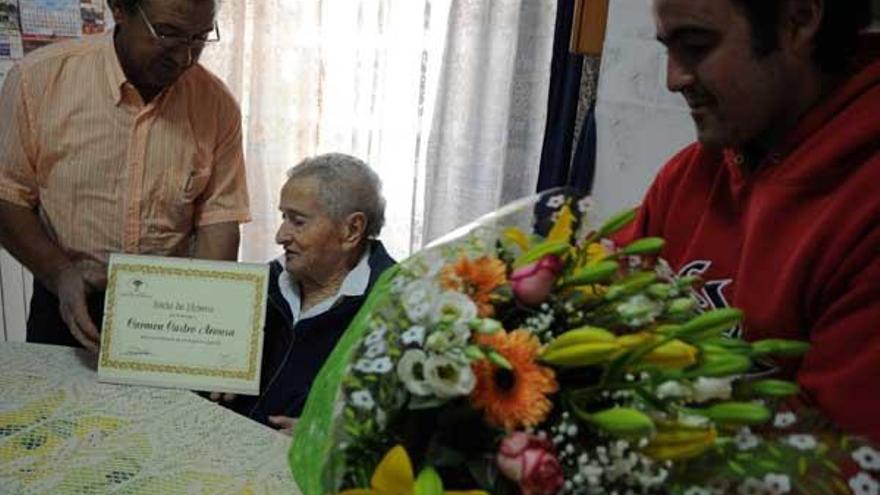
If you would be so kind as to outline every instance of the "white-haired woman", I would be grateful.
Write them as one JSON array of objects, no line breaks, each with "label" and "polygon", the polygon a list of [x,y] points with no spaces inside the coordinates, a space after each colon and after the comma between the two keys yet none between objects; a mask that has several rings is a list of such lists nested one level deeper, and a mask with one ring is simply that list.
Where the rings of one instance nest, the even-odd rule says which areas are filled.
[{"label": "white-haired woman", "polygon": [[284,255],[271,262],[261,388],[259,397],[235,397],[230,407],[256,420],[289,432],[303,407],[312,382],[326,359],[363,303],[369,290],[379,275],[394,263],[377,237],[384,223],[384,205],[379,178],[362,160],[343,154],[333,153],[307,159],[291,169],[281,192],[280,205],[283,221],[275,239],[284,249]]}]

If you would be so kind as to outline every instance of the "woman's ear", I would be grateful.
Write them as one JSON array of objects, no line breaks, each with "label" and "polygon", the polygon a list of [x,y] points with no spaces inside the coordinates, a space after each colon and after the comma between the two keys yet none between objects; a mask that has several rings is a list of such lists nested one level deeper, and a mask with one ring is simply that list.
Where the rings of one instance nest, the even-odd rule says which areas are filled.
[{"label": "woman's ear", "polygon": [[342,241],[345,248],[354,248],[361,244],[366,234],[366,215],[362,212],[355,212],[346,217],[343,223]]}]

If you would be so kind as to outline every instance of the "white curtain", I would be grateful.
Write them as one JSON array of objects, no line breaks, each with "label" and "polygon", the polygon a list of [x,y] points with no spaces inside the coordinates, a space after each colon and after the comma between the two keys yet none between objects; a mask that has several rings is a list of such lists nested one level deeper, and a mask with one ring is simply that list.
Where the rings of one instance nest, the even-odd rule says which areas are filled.
[{"label": "white curtain", "polygon": [[395,257],[402,258],[435,236],[534,189],[544,122],[556,0],[223,0],[219,16],[222,43],[204,51],[202,62],[227,83],[242,107],[253,222],[243,228],[242,259],[264,262],[278,253],[273,236],[281,219],[276,206],[286,170],[308,156],[331,151],[346,152],[366,160],[382,178],[387,203],[386,224],[381,237]]}]

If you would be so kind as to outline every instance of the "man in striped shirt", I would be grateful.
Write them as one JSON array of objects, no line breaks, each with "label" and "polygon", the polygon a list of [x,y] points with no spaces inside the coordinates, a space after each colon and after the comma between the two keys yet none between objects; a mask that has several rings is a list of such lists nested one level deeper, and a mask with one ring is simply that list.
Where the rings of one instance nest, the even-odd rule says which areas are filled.
[{"label": "man in striped shirt", "polygon": [[30,54],[7,75],[0,99],[0,243],[36,276],[27,332],[27,341],[82,346],[96,351],[109,253],[115,252],[235,260],[239,244],[239,224],[249,220],[239,108],[224,84],[196,62],[205,44],[220,39],[215,22],[216,0],[116,0],[110,3],[117,26],[115,32],[52,45]]}]

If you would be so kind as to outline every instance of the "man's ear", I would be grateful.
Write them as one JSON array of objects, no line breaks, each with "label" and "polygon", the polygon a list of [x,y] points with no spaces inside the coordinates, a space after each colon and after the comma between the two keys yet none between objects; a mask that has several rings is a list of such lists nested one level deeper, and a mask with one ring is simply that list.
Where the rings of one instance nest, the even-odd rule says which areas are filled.
[{"label": "man's ear", "polygon": [[797,51],[802,51],[811,56],[815,46],[815,42],[822,24],[825,13],[825,0],[788,0],[783,2],[784,8],[781,19],[781,33],[783,46],[787,45]]},{"label": "man's ear", "polygon": [[363,240],[366,234],[366,225],[367,221],[366,216],[363,212],[356,212],[348,215],[345,219],[342,226],[343,230],[342,235],[342,241],[345,248],[353,248],[359,245]]}]

